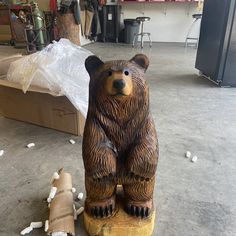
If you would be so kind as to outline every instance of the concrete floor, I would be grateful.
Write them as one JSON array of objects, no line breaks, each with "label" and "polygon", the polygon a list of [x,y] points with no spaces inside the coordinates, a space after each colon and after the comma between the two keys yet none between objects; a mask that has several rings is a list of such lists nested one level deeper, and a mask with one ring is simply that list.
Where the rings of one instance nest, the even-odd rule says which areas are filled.
[{"label": "concrete floor", "polygon": [[[160,146],[160,159],[157,174],[155,201],[158,213],[153,236],[236,236],[236,96],[235,89],[219,88],[205,79],[198,77],[194,65],[196,50],[189,48],[186,52],[182,45],[176,44],[154,44],[150,51],[148,47],[142,51],[150,57],[151,64],[147,73],[151,91],[151,107],[158,131]],[[49,184],[52,173],[62,166],[73,175],[74,186],[80,191],[84,191],[83,167],[81,153],[81,138],[36,126],[14,121],[0,117],[0,149],[5,149],[5,155],[0,158],[0,236],[15,236],[32,221],[46,220],[48,216],[48,209],[44,201],[49,191]],[[106,60],[122,58],[129,59],[140,50],[127,46],[111,44],[92,44],[85,47]],[[199,158],[197,163],[192,163],[184,157],[185,150],[189,150]],[[83,228],[82,218],[80,217],[76,224],[76,235],[82,236],[86,235]],[[42,228],[34,231],[29,235],[40,236],[45,235]],[[36,148],[28,149],[24,146],[30,142],[36,142]],[[76,145],[72,145],[67,141],[71,138],[76,139]],[[0,54],[9,50],[5,47],[0,47]]]}]

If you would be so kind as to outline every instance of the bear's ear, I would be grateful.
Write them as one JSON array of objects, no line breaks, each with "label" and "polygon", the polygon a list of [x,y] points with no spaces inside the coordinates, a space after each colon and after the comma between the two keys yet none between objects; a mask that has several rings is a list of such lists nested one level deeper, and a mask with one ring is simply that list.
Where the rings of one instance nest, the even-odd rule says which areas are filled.
[{"label": "bear's ear", "polygon": [[145,70],[143,71],[146,71],[149,65],[149,60],[147,56],[143,54],[137,54],[129,61],[134,62],[140,66]]},{"label": "bear's ear", "polygon": [[89,56],[85,61],[85,65],[86,69],[90,76],[102,65],[105,63],[101,61],[97,56],[93,55]]}]

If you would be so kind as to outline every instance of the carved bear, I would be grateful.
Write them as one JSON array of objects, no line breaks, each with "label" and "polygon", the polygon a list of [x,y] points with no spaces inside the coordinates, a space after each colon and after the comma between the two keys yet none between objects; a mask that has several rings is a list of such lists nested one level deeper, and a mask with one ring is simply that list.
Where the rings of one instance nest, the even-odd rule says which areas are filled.
[{"label": "carved bear", "polygon": [[145,77],[145,73],[149,65],[149,60],[144,54],[138,54],[128,61],[122,60],[111,61],[105,63],[95,56],[90,56],[86,59],[85,66],[90,76],[89,93],[89,107],[85,127],[83,141],[83,158],[85,170],[85,183],[87,195],[85,206],[86,212],[96,217],[106,217],[110,216],[114,213],[116,204],[116,189],[118,184],[123,185],[125,208],[127,213],[134,216],[144,218],[149,216],[153,208],[153,194],[155,179],[155,175],[159,154],[157,136],[153,120],[149,110],[149,91]]}]

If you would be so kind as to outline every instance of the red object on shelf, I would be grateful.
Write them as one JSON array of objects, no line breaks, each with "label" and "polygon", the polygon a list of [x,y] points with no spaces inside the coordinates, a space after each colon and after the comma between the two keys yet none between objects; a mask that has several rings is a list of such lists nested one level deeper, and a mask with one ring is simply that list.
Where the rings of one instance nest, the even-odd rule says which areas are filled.
[{"label": "red object on shelf", "polygon": [[55,15],[57,14],[57,1],[55,0],[50,0],[49,3],[51,13]]}]

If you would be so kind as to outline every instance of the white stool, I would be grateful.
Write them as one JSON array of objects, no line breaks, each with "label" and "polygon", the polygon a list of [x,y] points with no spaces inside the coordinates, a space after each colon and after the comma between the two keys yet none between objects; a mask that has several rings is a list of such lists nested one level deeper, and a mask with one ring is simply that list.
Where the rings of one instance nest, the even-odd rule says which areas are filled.
[{"label": "white stool", "polygon": [[200,30],[199,31],[197,37],[190,37],[191,32],[195,25],[197,25],[198,21],[201,20],[202,16],[202,14],[194,14],[191,16],[195,19],[192,24],[190,28],[186,37],[185,43],[185,47],[187,47],[189,43],[188,41],[191,40],[191,41],[195,41],[196,47],[198,47],[199,38]]},{"label": "white stool", "polygon": [[133,43],[132,45],[134,48],[135,42],[138,38],[140,35],[141,37],[141,48],[143,48],[144,41],[143,38],[144,36],[148,36],[149,40],[149,44],[150,48],[152,45],[151,36],[150,38],[151,34],[152,33],[146,32],[144,32],[144,22],[146,21],[150,21],[151,18],[149,17],[137,17],[136,19],[141,25],[141,32],[137,34],[134,35]]}]

